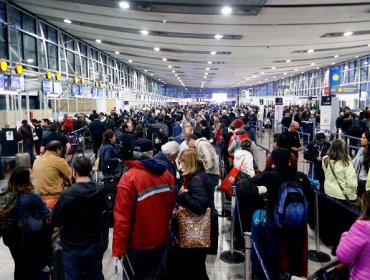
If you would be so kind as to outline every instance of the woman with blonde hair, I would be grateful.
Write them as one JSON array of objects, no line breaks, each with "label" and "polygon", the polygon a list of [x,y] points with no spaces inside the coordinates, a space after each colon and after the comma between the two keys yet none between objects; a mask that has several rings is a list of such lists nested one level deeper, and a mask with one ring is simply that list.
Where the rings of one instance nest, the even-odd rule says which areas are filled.
[{"label": "woman with blonde hair", "polygon": [[[357,176],[349,156],[346,143],[343,140],[339,139],[333,142],[325,157],[323,158],[322,163],[325,176],[324,190],[327,195],[337,200],[341,203],[347,203],[350,201],[355,201],[357,197]],[[336,203],[327,200],[325,207],[327,211],[324,211],[326,214],[325,220],[328,220],[323,225],[327,227],[327,231],[329,234],[328,240],[331,240],[333,245],[332,254],[335,255],[337,245],[338,245],[340,237],[343,232],[348,230],[355,220],[356,218],[352,213]]]},{"label": "woman with blonde hair", "polygon": [[[204,164],[200,156],[195,149],[186,149],[181,152],[178,159],[179,167],[182,174],[184,184],[179,191],[178,204],[197,214],[204,214],[208,208],[214,209],[214,196],[212,183],[209,177],[205,172]],[[207,249],[199,248],[188,248],[173,247],[172,249],[169,266],[169,275],[168,279],[190,279],[205,280],[209,279],[207,275],[205,263],[207,253]]]}]

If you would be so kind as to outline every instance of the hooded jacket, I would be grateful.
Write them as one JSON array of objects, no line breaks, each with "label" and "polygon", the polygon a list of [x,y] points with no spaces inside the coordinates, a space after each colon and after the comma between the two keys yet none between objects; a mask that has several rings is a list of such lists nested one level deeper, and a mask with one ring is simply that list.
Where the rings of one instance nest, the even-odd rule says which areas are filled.
[{"label": "hooded jacket", "polygon": [[370,279],[370,268],[369,264],[370,260],[370,221],[357,220],[352,226],[348,232],[343,233],[339,244],[336,253],[336,255],[340,261],[346,264],[352,264],[350,272],[350,280],[365,280]]},{"label": "hooded jacket", "polygon": [[62,246],[69,248],[79,248],[96,244],[101,240],[103,221],[103,212],[106,206],[106,200],[103,188],[94,182],[81,182],[74,184],[68,189],[62,193],[55,207],[52,218],[52,224],[57,227],[61,227],[61,231],[60,231]]},{"label": "hooded jacket", "polygon": [[159,161],[152,159],[137,161],[139,160],[127,161],[125,164],[129,169],[122,177],[117,187],[117,191],[115,203],[114,214],[113,249],[113,256],[124,256],[128,249],[139,250],[148,250],[153,249],[166,242],[168,235],[169,223],[175,203],[174,178]]}]

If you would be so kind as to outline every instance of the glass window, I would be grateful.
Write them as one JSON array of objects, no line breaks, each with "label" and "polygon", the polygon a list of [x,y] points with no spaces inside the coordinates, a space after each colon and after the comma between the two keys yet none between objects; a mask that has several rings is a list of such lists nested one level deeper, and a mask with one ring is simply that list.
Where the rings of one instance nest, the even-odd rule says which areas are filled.
[{"label": "glass window", "polygon": [[78,76],[82,75],[81,66],[80,56],[79,55],[75,55],[75,67],[76,75],[80,75]]},{"label": "glass window", "polygon": [[21,32],[14,29],[10,29],[10,56],[11,54],[10,60],[13,62],[21,62],[22,59],[21,54],[23,53],[22,48]]},{"label": "glass window", "polygon": [[10,7],[10,24],[15,26],[17,29],[21,29],[21,12],[13,7]]},{"label": "glass window", "polygon": [[82,55],[87,56],[87,46],[84,44],[80,42],[78,42],[79,46],[80,52]]},{"label": "glass window", "polygon": [[93,49],[91,50],[92,56],[92,57],[94,60],[98,60],[98,54],[97,50]]},{"label": "glass window", "polygon": [[45,69],[46,69],[46,55],[43,42],[40,40],[39,39],[37,43],[38,45],[38,56],[39,62],[38,64],[40,68]]},{"label": "glass window", "polygon": [[56,44],[58,43],[57,32],[58,31],[54,28],[50,26],[48,26],[47,29],[47,39],[52,42]]},{"label": "glass window", "polygon": [[7,29],[5,25],[0,24],[0,58],[3,59],[8,59],[8,53],[7,36]]},{"label": "glass window", "polygon": [[71,37],[65,34],[62,35],[65,47],[66,48],[71,50],[74,51],[74,39]]},{"label": "glass window", "polygon": [[[36,65],[36,42],[36,38],[34,37],[23,33],[23,61],[27,61],[27,64],[31,64]],[[34,61],[31,63],[28,61],[30,60]]]},{"label": "glass window", "polygon": [[82,64],[81,66],[82,70],[81,75],[85,77],[87,77],[87,58],[83,57],[80,59],[82,60]]},{"label": "glass window", "polygon": [[7,21],[6,16],[6,5],[5,3],[0,1],[0,21],[4,23]]},{"label": "glass window", "polygon": [[25,31],[29,32],[33,34],[36,34],[36,22],[34,18],[26,14],[23,14],[22,17],[22,29]]},{"label": "glass window", "polygon": [[50,70],[58,71],[58,49],[56,45],[49,43],[47,43],[48,49],[48,61],[49,65],[48,65]]},{"label": "glass window", "polygon": [[75,60],[74,53],[73,53],[69,51],[65,52],[67,53],[68,67],[68,74],[74,74],[75,72]]}]

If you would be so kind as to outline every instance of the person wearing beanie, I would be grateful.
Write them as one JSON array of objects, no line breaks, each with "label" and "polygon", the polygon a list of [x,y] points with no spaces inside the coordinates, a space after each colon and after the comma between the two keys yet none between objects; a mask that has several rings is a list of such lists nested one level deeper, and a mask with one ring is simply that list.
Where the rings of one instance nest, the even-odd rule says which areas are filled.
[{"label": "person wearing beanie", "polygon": [[145,139],[139,139],[134,142],[133,160],[126,161],[125,165],[128,169],[121,178],[118,184],[114,210],[113,249],[112,255],[120,258],[125,256],[129,259],[137,279],[164,279],[163,257],[166,253],[167,244],[167,240],[169,232],[169,223],[175,204],[175,198],[174,179],[172,175],[160,161],[152,158],[154,149],[152,141]]},{"label": "person wearing beanie", "polygon": [[308,203],[313,200],[313,192],[308,178],[304,173],[296,171],[289,163],[291,154],[289,150],[285,148],[278,148],[272,151],[272,158],[274,165],[274,169],[270,171],[266,171],[251,179],[254,184],[258,186],[265,186],[267,189],[267,203],[266,236],[268,252],[265,261],[270,277],[274,279],[279,279],[279,275],[287,272],[293,275],[307,276],[307,265],[308,267],[307,252],[308,248],[307,241],[307,226],[300,228],[279,229],[275,221],[274,210],[278,201],[279,189],[282,183],[287,182],[297,182],[301,187]]}]

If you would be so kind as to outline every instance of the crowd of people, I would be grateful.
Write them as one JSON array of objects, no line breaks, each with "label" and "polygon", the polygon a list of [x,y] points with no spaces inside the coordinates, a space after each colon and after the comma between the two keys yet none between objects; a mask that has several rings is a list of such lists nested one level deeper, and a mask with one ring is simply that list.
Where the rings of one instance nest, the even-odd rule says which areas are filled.
[{"label": "crowd of people", "polygon": [[[253,212],[259,208],[266,208],[266,249],[264,261],[273,280],[285,273],[307,277],[307,237],[307,222],[312,225],[313,192],[308,176],[320,181],[321,191],[341,203],[352,203],[359,197],[362,202],[362,215],[358,218],[333,202],[320,199],[320,235],[324,243],[333,247],[332,254],[348,265],[353,263],[351,277],[358,280],[355,275],[360,274],[367,279],[370,272],[364,264],[370,258],[362,249],[369,240],[370,181],[368,175],[370,156],[370,132],[366,122],[368,114],[364,111],[359,119],[344,111],[340,126],[344,136],[349,135],[360,127],[361,147],[353,159],[343,139],[336,139],[331,143],[324,132],[316,133],[315,139],[303,148],[299,135],[301,124],[312,116],[319,122],[320,112],[296,107],[286,108],[282,123],[288,129],[273,136],[273,151],[266,159],[265,168],[260,168],[256,135],[258,106],[243,106],[237,109],[227,106],[207,106],[201,105],[152,108],[133,108],[129,111],[113,110],[108,114],[93,112],[88,116],[84,114],[66,115],[60,123],[51,122],[47,119],[24,121],[18,131],[19,139],[23,140],[23,150],[30,155],[30,168],[16,167],[10,176],[7,191],[19,194],[16,216],[23,226],[3,235],[4,244],[8,246],[15,263],[14,279],[42,279],[50,274],[53,238],[59,236],[62,249],[65,279],[103,279],[102,260],[106,245],[107,213],[112,214],[113,228],[112,255],[124,261],[128,259],[135,273],[135,279],[208,279],[205,264],[207,254],[214,253],[218,246],[218,233],[212,230],[209,237],[211,241],[207,248],[183,246],[176,235],[179,227],[173,214],[177,208],[185,208],[194,215],[204,215],[208,210],[215,215],[214,193],[220,182],[233,168],[238,170],[238,175],[233,182],[237,187],[243,230],[253,230]],[[292,221],[295,227],[283,227],[276,218],[276,209],[281,200],[281,187],[286,183],[297,190],[307,203],[308,221]],[[65,160],[73,151],[69,135],[82,127],[95,155],[97,168],[104,178],[116,182],[112,189],[107,190],[106,185],[91,180],[92,164],[86,156],[75,156],[70,164]],[[303,154],[304,159],[311,163],[308,175],[298,171],[298,158]],[[266,202],[259,197],[257,185],[267,187]],[[265,116],[273,118],[274,111],[266,107]],[[211,219],[211,228],[217,228],[217,219]],[[355,242],[348,241],[351,236],[362,236]],[[191,268],[184,270],[184,263]],[[237,244],[241,237],[236,234]]]}]

